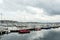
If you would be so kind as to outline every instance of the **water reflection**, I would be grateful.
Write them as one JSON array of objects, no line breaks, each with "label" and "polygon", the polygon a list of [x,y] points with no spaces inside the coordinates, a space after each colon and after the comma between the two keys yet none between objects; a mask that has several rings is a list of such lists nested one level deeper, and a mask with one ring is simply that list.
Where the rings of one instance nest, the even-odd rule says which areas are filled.
[{"label": "water reflection", "polygon": [[44,30],[40,31],[32,31],[31,33],[27,34],[21,34],[15,33],[11,33],[7,35],[8,34],[3,35],[1,39],[0,40],[34,40],[40,38],[38,37],[43,38],[43,33],[46,32],[47,34],[47,31],[42,31]]},{"label": "water reflection", "polygon": [[0,36],[0,40],[2,38],[1,34]]},{"label": "water reflection", "polygon": [[[41,31],[32,31],[31,33],[28,34],[18,34],[18,33],[11,33],[7,35],[7,34],[0,36],[0,40],[50,40],[51,39],[51,40],[54,39],[57,40],[57,37],[60,39],[59,35],[60,36],[60,33],[59,32],[55,32],[53,30],[41,30]],[[55,36],[55,34],[57,35]],[[56,36],[58,36],[56,37]],[[54,33],[54,34],[53,34]],[[53,37],[53,38],[52,38]]]}]

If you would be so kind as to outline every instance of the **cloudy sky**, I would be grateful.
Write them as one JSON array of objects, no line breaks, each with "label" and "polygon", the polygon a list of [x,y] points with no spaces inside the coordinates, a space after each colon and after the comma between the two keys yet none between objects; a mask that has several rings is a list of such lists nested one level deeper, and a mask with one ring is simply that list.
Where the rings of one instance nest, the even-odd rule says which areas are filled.
[{"label": "cloudy sky", "polygon": [[2,19],[5,20],[12,20],[17,21],[24,22],[28,21],[26,22],[60,22],[60,1],[58,0],[0,0],[0,20],[1,18],[1,13],[2,15]]}]

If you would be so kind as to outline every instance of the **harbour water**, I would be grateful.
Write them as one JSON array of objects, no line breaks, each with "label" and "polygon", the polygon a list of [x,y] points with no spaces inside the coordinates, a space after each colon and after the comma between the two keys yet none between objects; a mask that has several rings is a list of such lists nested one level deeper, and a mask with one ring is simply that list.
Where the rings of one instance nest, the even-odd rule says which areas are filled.
[{"label": "harbour water", "polygon": [[15,33],[5,34],[0,36],[0,40],[40,40],[37,38],[41,37],[39,38],[43,38],[43,33],[40,31],[36,32],[38,31],[33,32],[35,31],[30,32],[32,33],[25,34],[21,34]]},{"label": "harbour water", "polygon": [[8,34],[0,35],[0,40],[60,40],[60,30],[59,32],[60,29],[50,29],[52,30],[47,30],[35,31],[30,32],[32,33],[24,34],[12,33]]}]

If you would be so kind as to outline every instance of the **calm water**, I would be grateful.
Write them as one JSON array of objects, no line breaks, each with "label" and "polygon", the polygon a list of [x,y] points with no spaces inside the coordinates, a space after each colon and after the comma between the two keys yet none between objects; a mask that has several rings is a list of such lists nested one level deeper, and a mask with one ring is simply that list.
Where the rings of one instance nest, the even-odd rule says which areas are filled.
[{"label": "calm water", "polygon": [[8,34],[2,35],[0,35],[0,40],[60,40],[60,31],[54,30],[47,30],[49,31],[45,30],[40,30],[42,31],[34,31],[36,32],[32,31],[31,33],[27,34],[21,34],[15,33],[11,33],[7,35]]}]

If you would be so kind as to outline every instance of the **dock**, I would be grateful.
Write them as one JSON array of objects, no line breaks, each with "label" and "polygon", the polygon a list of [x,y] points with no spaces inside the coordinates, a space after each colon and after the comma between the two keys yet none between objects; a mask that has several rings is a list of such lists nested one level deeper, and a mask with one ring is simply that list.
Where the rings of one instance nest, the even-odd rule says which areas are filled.
[{"label": "dock", "polygon": [[0,27],[0,35],[7,34],[9,33],[9,30],[8,29],[4,27]]}]

